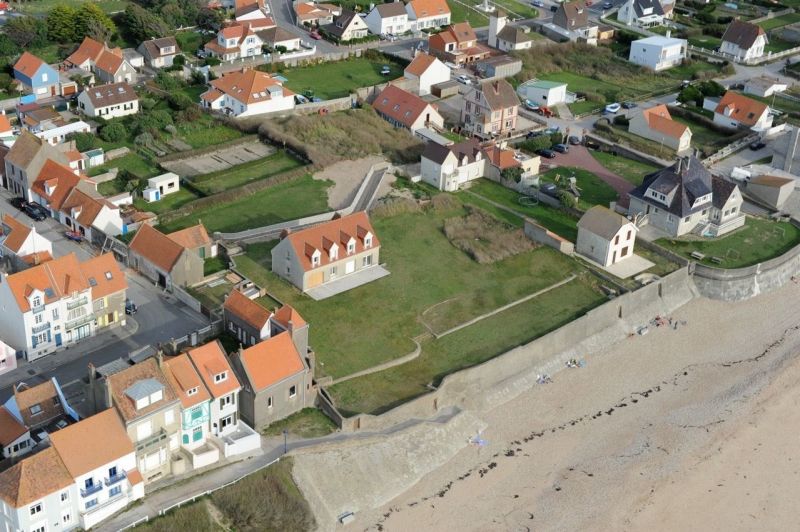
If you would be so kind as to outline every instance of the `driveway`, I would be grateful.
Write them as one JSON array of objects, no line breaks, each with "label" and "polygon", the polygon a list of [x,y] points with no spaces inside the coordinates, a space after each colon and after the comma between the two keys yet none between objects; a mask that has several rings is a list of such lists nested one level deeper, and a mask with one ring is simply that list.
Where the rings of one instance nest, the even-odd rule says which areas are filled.
[{"label": "driveway", "polygon": [[556,158],[552,160],[548,160],[552,166],[568,166],[580,168],[591,172],[595,174],[614,189],[620,195],[619,204],[623,206],[628,206],[628,192],[634,188],[634,185],[618,175],[608,170],[603,166],[594,158],[586,147],[582,146],[570,146],[568,153],[564,154],[559,153]]}]

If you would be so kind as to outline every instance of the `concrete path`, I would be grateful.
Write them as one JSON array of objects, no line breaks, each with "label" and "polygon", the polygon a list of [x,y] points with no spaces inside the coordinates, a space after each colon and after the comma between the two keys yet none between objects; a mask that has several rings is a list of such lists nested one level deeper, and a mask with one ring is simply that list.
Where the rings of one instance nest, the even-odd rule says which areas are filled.
[{"label": "concrete path", "polygon": [[559,154],[551,165],[562,167],[570,166],[584,169],[595,174],[614,189],[620,195],[619,204],[624,205],[628,205],[628,194],[634,187],[634,185],[618,175],[610,171],[603,166],[594,158],[586,147],[582,146],[570,146],[569,152],[565,154]]}]

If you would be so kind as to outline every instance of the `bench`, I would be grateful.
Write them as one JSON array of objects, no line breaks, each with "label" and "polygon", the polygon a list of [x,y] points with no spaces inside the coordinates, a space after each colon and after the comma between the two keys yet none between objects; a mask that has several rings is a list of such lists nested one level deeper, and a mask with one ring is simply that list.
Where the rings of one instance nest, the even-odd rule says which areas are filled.
[{"label": "bench", "polygon": [[693,251],[690,255],[690,257],[696,260],[700,261],[704,259],[705,257],[705,255],[697,251]]},{"label": "bench", "polygon": [[722,258],[714,256],[713,256],[710,258],[711,262],[712,262],[716,264],[722,264],[723,260]]}]

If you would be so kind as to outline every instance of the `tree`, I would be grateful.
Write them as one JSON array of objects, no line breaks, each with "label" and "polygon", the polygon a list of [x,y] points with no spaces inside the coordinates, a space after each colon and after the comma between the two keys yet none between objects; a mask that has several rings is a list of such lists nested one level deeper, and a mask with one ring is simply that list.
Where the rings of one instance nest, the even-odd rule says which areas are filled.
[{"label": "tree", "polygon": [[206,82],[205,76],[201,70],[192,70],[190,80],[191,85],[204,85]]},{"label": "tree", "polygon": [[521,181],[521,177],[523,173],[522,167],[511,167],[501,170],[501,178],[508,180],[512,180],[518,183]]},{"label": "tree", "polygon": [[10,58],[17,55],[20,51],[18,46],[13,42],[9,36],[3,33],[4,34],[0,34],[0,57],[5,57]]},{"label": "tree", "polygon": [[725,94],[726,88],[717,82],[713,80],[707,80],[709,81],[704,81],[698,84],[698,88],[700,92],[703,96],[708,97],[719,97]]},{"label": "tree", "polygon": [[196,24],[199,28],[216,32],[221,28],[224,20],[223,13],[219,10],[213,9],[206,7],[202,7],[198,12],[196,19]]},{"label": "tree", "polygon": [[4,27],[5,32],[13,43],[20,48],[25,49],[31,47],[38,47],[47,43],[47,26],[44,21],[30,16],[23,17],[14,17],[8,20]]},{"label": "tree", "polygon": [[677,98],[678,101],[685,104],[694,103],[701,106],[704,98],[703,95],[698,88],[693,85],[690,85],[681,90]]},{"label": "tree", "polygon": [[182,54],[178,54],[174,57],[173,61],[173,65],[183,66],[186,62],[186,57]]},{"label": "tree", "polygon": [[541,135],[528,140],[523,143],[522,147],[528,151],[534,153],[541,149],[548,149],[552,146],[552,142],[549,136]]},{"label": "tree", "polygon": [[95,146],[95,136],[91,133],[84,133],[80,132],[78,133],[74,133],[68,136],[68,140],[74,140],[76,143],[76,149],[80,152],[84,152],[93,149]]},{"label": "tree", "polygon": [[128,133],[126,127],[120,122],[111,122],[102,128],[100,134],[101,138],[107,142],[119,142],[125,139]]},{"label": "tree", "polygon": [[165,91],[175,91],[181,87],[181,81],[174,76],[162,70],[156,74],[155,81],[159,88]]},{"label": "tree", "polygon": [[558,197],[560,202],[563,207],[568,208],[575,208],[577,205],[577,199],[573,194],[568,191],[564,190],[560,190],[558,193]]},{"label": "tree", "polygon": [[188,95],[183,92],[177,92],[170,95],[168,99],[168,102],[171,108],[180,111],[188,108],[194,104],[193,100]]},{"label": "tree", "polygon": [[68,43],[76,41],[78,37],[76,33],[76,26],[77,10],[71,6],[60,4],[51,9],[46,18],[48,38],[61,43]]},{"label": "tree", "polygon": [[169,34],[169,27],[161,18],[147,10],[131,2],[126,8],[123,17],[125,25],[131,36],[140,41],[148,40],[152,38],[163,37]]},{"label": "tree", "polygon": [[75,16],[75,35],[79,38],[82,36],[87,36],[102,42],[110,39],[116,31],[116,27],[113,21],[94,3],[84,2],[78,10]]}]

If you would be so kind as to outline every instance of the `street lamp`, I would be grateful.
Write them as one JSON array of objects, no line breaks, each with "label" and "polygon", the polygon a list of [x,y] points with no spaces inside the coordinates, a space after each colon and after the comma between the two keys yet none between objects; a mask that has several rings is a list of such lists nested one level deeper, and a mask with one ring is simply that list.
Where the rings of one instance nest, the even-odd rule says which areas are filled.
[{"label": "street lamp", "polygon": [[288,430],[284,429],[283,431],[284,439],[284,454],[288,453],[287,452],[287,440]]}]

